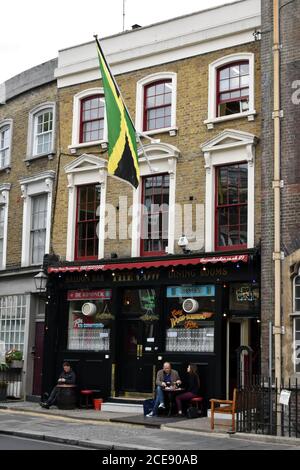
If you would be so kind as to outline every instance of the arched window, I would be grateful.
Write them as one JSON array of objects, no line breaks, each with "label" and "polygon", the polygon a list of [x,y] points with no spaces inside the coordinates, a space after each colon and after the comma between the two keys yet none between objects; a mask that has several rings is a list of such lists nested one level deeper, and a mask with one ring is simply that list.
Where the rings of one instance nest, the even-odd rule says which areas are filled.
[{"label": "arched window", "polygon": [[77,147],[78,148],[86,147],[100,144],[102,148],[107,148],[107,131],[104,94],[103,88],[89,88],[74,95],[73,102],[73,114],[72,137],[72,142],[69,147],[71,151],[75,152]]},{"label": "arched window", "polygon": [[300,275],[298,275],[294,280],[294,312],[299,312],[299,316],[300,314]]},{"label": "arched window", "polygon": [[55,148],[55,103],[47,102],[36,107],[30,111],[29,116],[28,138],[27,155],[27,160],[33,159],[45,156],[52,159]]},{"label": "arched window", "polygon": [[10,120],[6,120],[1,122],[0,123],[0,169],[2,169],[6,168],[10,166],[11,154],[11,148],[12,126],[12,121]]},{"label": "arched window", "polygon": [[172,135],[176,135],[176,109],[177,77],[176,73],[170,72],[162,72],[153,74],[143,78],[137,82],[136,115],[136,127],[137,131],[149,134],[154,134],[164,132],[168,132]]}]

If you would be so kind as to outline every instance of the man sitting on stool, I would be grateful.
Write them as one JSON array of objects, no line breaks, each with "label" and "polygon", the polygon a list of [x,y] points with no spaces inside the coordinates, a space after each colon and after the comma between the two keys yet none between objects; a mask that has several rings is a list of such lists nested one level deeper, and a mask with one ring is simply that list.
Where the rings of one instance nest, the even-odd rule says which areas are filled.
[{"label": "man sitting on stool", "polygon": [[[74,385],[76,380],[76,378],[75,374],[72,370],[69,362],[64,362],[63,365],[63,370],[60,375],[57,382],[58,382],[57,385]],[[55,402],[59,391],[59,389],[56,385],[52,390],[50,395],[47,401],[45,402],[41,402],[40,405],[41,407],[49,409]]]},{"label": "man sitting on stool", "polygon": [[172,369],[170,362],[165,362],[163,365],[163,369],[158,371],[156,381],[156,397],[154,407],[152,411],[145,417],[152,417],[157,415],[158,408],[165,408],[164,399],[163,389],[170,386],[175,384],[180,385],[181,383],[178,372]]}]

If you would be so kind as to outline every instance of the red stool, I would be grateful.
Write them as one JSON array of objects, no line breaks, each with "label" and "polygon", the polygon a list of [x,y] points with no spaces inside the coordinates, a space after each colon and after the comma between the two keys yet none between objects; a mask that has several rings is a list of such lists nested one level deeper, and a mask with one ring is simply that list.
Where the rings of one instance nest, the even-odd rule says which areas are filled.
[{"label": "red stool", "polygon": [[203,397],[195,397],[191,399],[191,405],[198,408],[197,409],[202,416],[203,406]]},{"label": "red stool", "polygon": [[[83,408],[88,408],[93,406],[92,401],[93,390],[84,389],[86,390],[80,390],[80,407]],[[84,398],[85,396],[85,403],[83,404],[82,402]],[[89,396],[91,399],[91,401],[89,401]]]}]

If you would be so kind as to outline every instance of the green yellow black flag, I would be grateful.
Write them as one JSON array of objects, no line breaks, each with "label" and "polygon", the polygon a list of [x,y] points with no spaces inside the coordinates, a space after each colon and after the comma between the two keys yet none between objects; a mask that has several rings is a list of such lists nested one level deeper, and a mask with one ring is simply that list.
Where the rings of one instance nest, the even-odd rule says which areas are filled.
[{"label": "green yellow black flag", "polygon": [[108,130],[108,152],[109,156],[108,165],[108,172],[112,175],[124,180],[137,189],[140,177],[139,172],[138,158],[136,140],[136,132],[130,116],[121,96],[119,89],[107,63],[97,37],[95,37],[96,41],[100,67],[104,91]]}]

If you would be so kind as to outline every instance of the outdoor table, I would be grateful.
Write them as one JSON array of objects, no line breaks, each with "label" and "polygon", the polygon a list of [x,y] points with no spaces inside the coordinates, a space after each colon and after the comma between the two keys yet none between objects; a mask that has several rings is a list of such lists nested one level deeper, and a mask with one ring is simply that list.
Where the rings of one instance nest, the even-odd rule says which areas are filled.
[{"label": "outdoor table", "polygon": [[56,400],[57,402],[57,407],[60,409],[74,409],[76,406],[76,385],[70,384],[59,384],[55,386],[58,388],[58,392]]},{"label": "outdoor table", "polygon": [[166,387],[162,389],[164,393],[166,393],[168,397],[169,403],[168,417],[170,417],[172,413],[172,409],[175,403],[175,400],[176,394],[183,392],[184,390],[183,388],[171,387]]}]

